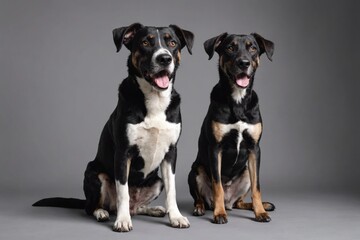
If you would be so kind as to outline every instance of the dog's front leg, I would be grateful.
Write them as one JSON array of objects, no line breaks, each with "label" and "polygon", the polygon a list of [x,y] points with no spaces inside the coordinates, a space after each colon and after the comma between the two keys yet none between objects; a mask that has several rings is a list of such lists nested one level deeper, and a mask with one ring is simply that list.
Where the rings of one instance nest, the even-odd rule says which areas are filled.
[{"label": "dog's front leg", "polygon": [[271,221],[271,219],[267,212],[265,210],[262,201],[260,189],[259,179],[260,157],[260,149],[258,145],[256,145],[254,149],[250,151],[248,159],[248,163],[251,183],[252,199],[253,207],[255,215],[255,220],[261,222],[267,222]]},{"label": "dog's front leg", "polygon": [[161,170],[165,188],[166,196],[166,208],[168,213],[171,226],[177,228],[189,228],[190,224],[187,218],[182,216],[178,208],[176,199],[175,178],[176,151],[176,147],[172,146],[169,150],[161,164]]},{"label": "dog's front leg", "polygon": [[218,147],[209,147],[209,153],[211,169],[212,179],[213,200],[214,208],[214,214],[213,223],[220,224],[228,223],[227,222],[227,215],[224,204],[224,192],[221,179],[221,167],[222,157],[220,147],[216,146]]},{"label": "dog's front leg", "polygon": [[116,151],[115,156],[115,175],[116,195],[117,215],[115,223],[114,222],[113,230],[119,232],[127,232],[132,230],[132,224],[129,207],[130,198],[129,196],[128,181],[128,177],[130,168],[131,160],[130,158],[126,158],[126,154],[122,151]]}]

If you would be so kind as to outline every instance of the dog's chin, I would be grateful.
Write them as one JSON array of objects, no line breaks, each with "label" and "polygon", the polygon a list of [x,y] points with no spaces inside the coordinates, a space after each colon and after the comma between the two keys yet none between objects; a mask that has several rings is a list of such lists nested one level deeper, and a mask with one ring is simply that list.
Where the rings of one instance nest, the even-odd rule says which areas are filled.
[{"label": "dog's chin", "polygon": [[162,71],[152,74],[144,74],[145,76],[146,81],[147,81],[156,89],[160,91],[163,91],[168,89],[172,80],[172,78],[171,73],[166,70],[162,70]]},{"label": "dog's chin", "polygon": [[242,89],[246,89],[250,84],[251,78],[251,76],[243,72],[244,73],[237,74],[233,76],[233,84],[237,87]]}]

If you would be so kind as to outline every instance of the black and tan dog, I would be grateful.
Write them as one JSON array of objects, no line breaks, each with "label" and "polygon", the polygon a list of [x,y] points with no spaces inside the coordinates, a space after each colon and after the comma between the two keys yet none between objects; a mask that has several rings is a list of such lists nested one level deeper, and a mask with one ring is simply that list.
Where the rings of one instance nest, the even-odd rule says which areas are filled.
[{"label": "black and tan dog", "polygon": [[[221,224],[227,222],[227,214],[225,209],[233,209],[231,208],[254,210],[256,221],[267,222],[271,220],[266,210],[274,210],[275,206],[270,203],[262,203],[259,182],[260,152],[259,142],[262,132],[262,122],[257,95],[253,89],[254,76],[259,63],[259,57],[264,52],[271,61],[274,49],[274,44],[255,33],[248,35],[232,35],[224,33],[208,40],[204,44],[205,50],[211,60],[215,50],[219,55],[219,69],[220,79],[211,92],[211,102],[202,126],[198,144],[198,154],[189,174],[188,181],[191,194],[194,199],[194,215],[199,216],[205,214],[205,209],[214,209],[214,223]],[[244,203],[244,198],[251,188],[252,195],[252,203]]]},{"label": "black and tan dog", "polygon": [[[128,61],[128,77],[122,81],[119,87],[117,106],[107,122],[102,132],[95,160],[89,163],[85,172],[84,189],[86,200],[55,198],[41,200],[33,206],[51,206],[77,208],[84,208],[89,215],[94,215],[98,221],[104,221],[109,219],[109,212],[116,211],[116,220],[113,227],[114,231],[126,232],[133,229],[131,215],[140,214],[155,216],[163,216],[168,212],[171,226],[179,228],[189,228],[189,222],[187,218],[182,216],[177,206],[175,188],[175,168],[177,152],[177,144],[181,130],[180,97],[173,87],[176,71],[180,63],[181,49],[186,46],[190,54],[193,44],[194,35],[190,32],[173,25],[166,27],[146,27],[138,23],[113,30],[113,37],[118,52],[124,44],[131,52]],[[166,210],[162,207],[149,207],[150,203],[159,196],[164,186],[166,193]],[[160,167],[163,179],[157,175]]]}]

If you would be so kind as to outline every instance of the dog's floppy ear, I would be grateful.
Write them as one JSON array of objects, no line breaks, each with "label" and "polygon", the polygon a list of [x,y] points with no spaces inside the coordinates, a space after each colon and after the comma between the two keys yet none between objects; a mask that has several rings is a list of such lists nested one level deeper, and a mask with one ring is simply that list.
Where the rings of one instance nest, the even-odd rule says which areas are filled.
[{"label": "dog's floppy ear", "polygon": [[213,57],[214,51],[216,51],[218,47],[228,34],[225,32],[216,37],[211,38],[204,42],[204,47],[206,52],[209,56],[209,60]]},{"label": "dog's floppy ear", "polygon": [[117,28],[113,30],[113,36],[114,42],[116,46],[117,50],[117,52],[119,52],[123,44],[129,49],[131,40],[133,39],[137,31],[143,27],[143,25],[139,23],[135,23],[129,26]]},{"label": "dog's floppy ear", "polygon": [[253,35],[255,39],[259,46],[260,50],[260,55],[265,52],[268,58],[268,59],[272,61],[272,57],[274,50],[274,43],[271,41],[264,38],[258,34],[256,33],[251,33],[252,37]]},{"label": "dog's floppy ear", "polygon": [[194,35],[192,32],[182,29],[176,25],[169,25],[169,27],[173,29],[175,32],[175,33],[180,40],[181,42],[181,48],[185,47],[186,46],[188,50],[189,53],[192,54],[192,50],[194,39]]}]

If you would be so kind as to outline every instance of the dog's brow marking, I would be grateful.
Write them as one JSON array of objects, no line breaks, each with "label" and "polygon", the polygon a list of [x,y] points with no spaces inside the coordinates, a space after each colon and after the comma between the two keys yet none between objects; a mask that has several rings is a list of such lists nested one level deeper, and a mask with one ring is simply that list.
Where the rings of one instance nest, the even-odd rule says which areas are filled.
[{"label": "dog's brow marking", "polygon": [[160,34],[158,28],[157,31],[159,42],[160,49],[161,48],[163,48],[161,42]]}]

